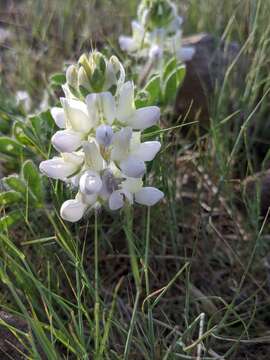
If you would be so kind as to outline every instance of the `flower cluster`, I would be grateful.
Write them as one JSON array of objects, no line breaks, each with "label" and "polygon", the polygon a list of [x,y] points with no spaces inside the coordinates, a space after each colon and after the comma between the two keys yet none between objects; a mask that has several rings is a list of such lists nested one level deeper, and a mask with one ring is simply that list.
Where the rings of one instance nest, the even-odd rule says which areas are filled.
[{"label": "flower cluster", "polygon": [[136,109],[134,98],[134,84],[129,81],[125,82],[125,72],[122,65],[115,56],[108,60],[99,52],[92,52],[89,56],[83,55],[77,65],[71,65],[67,70],[66,77],[68,82],[62,87],[66,96],[60,99],[62,107],[53,107],[51,112],[56,124],[61,130],[57,131],[52,138],[52,143],[54,147],[61,155],[40,163],[40,170],[50,178],[62,180],[78,189],[76,197],[63,203],[61,210],[62,219],[72,222],[79,221],[88,209],[108,205],[111,210],[121,209],[127,203],[132,204],[134,201],[147,206],[151,206],[158,202],[164,195],[161,191],[153,187],[143,187],[143,177],[146,171],[146,162],[153,160],[162,145],[157,141],[141,142],[141,134],[143,130],[152,126],[158,122],[160,117],[160,108],[153,106]]},{"label": "flower cluster", "polygon": [[181,26],[183,21],[181,17],[178,15],[176,6],[168,0],[142,0],[142,1],[138,8],[138,21],[132,21],[132,37],[124,36],[119,36],[119,43],[122,50],[140,57],[148,57],[151,59],[161,59],[164,53],[172,54],[178,59],[185,62],[189,60],[193,57],[195,51],[194,47],[182,46],[182,33]]}]

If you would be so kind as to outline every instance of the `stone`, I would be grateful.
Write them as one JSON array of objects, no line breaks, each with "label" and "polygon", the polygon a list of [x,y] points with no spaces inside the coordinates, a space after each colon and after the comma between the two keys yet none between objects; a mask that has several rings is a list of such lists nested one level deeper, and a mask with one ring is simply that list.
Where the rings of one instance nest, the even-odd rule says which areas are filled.
[{"label": "stone", "polygon": [[259,193],[260,209],[261,216],[265,217],[267,213],[270,206],[270,169],[260,172],[248,177],[242,181],[241,188],[244,192],[246,199],[252,202],[256,201],[257,192]]},{"label": "stone", "polygon": [[211,98],[214,94],[214,90],[217,83],[221,84],[225,76],[226,70],[236,57],[240,51],[240,47],[236,42],[226,43],[212,35],[205,33],[195,35],[183,38],[182,44],[186,46],[193,46],[195,49],[195,53],[191,60],[186,62],[186,76],[182,85],[177,94],[175,105],[175,115],[178,119],[179,115],[185,116],[191,106],[188,118],[190,121],[199,120],[200,125],[207,128],[209,123],[209,105]]}]

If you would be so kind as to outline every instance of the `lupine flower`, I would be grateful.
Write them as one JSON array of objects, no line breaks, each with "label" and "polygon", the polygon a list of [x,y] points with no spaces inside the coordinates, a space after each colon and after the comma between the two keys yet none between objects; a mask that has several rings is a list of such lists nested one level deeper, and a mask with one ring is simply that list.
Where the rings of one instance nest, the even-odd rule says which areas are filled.
[{"label": "lupine flower", "polygon": [[138,21],[132,21],[131,25],[132,29],[132,36],[119,36],[119,44],[122,50],[139,57],[148,57],[153,60],[160,59],[162,58],[164,53],[172,54],[178,59],[184,62],[190,60],[193,56],[195,52],[194,47],[182,46],[182,32],[181,27],[183,20],[177,13],[177,9],[175,5],[168,0],[156,0],[152,1],[146,0],[142,0],[142,1],[138,8]]},{"label": "lupine flower", "polygon": [[[119,210],[127,204],[139,203],[150,207],[161,200],[164,195],[161,191],[152,187],[144,187],[143,178],[146,171],[145,162],[152,161],[160,149],[161,145],[158,141],[141,142],[141,131],[157,123],[160,117],[160,111],[158,107],[152,106],[136,109],[134,98],[134,86],[132,82],[124,82],[124,70],[120,62],[113,56],[108,62],[100,53],[94,53],[80,58],[79,65],[71,65],[67,70],[67,82],[64,86],[65,97],[60,99],[62,107],[53,107],[51,112],[56,124],[61,130],[57,131],[52,138],[52,143],[55,149],[60,152],[60,156],[41,162],[40,167],[41,172],[51,178],[61,180],[78,190],[76,197],[63,203],[60,213],[64,220],[72,222],[79,221],[89,209],[97,208],[103,205],[107,206],[112,210]],[[97,84],[93,85],[93,79],[85,78],[84,89],[89,89],[89,94],[76,93],[79,76],[77,67],[84,63],[82,70],[91,72],[102,71],[105,80],[97,93],[93,91],[94,87],[97,91]],[[116,85],[116,88],[107,89],[104,84]],[[98,64],[94,63],[94,59]]]}]

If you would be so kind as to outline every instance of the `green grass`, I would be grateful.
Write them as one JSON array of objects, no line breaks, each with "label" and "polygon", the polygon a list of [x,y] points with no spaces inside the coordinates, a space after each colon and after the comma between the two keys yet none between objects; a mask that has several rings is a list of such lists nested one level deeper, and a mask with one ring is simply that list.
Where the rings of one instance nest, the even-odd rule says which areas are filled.
[{"label": "green grass", "polygon": [[[225,42],[237,41],[241,48],[237,61],[230,66],[222,83],[216,86],[215,94],[210,99],[211,110],[207,134],[186,138],[181,128],[162,133],[163,150],[153,163],[151,181],[165,192],[166,200],[150,210],[137,206],[132,210],[114,215],[103,211],[77,225],[67,226],[59,216],[59,207],[69,194],[62,184],[35,176],[36,194],[29,193],[28,180],[20,166],[30,157],[37,164],[52,151],[46,141],[55,130],[47,116],[30,121],[15,104],[14,95],[18,89],[27,89],[33,98],[34,107],[38,105],[45,91],[49,93],[49,102],[55,105],[59,94],[48,86],[50,74],[63,71],[64,63],[76,60],[81,52],[95,46],[122,55],[117,46],[117,35],[129,32],[129,22],[136,12],[136,1],[23,0],[9,11],[0,4],[0,19],[14,34],[8,48],[0,48],[0,56],[4,65],[1,74],[0,121],[2,134],[11,135],[14,121],[25,122],[31,142],[29,150],[10,153],[1,152],[1,170],[6,175],[16,172],[21,174],[19,186],[23,186],[21,202],[1,206],[0,212],[8,217],[1,225],[0,242],[0,308],[26,321],[30,330],[26,332],[6,324],[28,351],[28,359],[135,359],[139,360],[210,359],[269,359],[269,226],[266,217],[260,216],[260,188],[256,197],[247,196],[237,181],[269,167],[269,104],[270,2],[262,0],[187,0],[180,3],[185,19],[185,33],[209,32],[223,38]],[[163,128],[174,126],[170,117],[163,115]],[[243,61],[248,73],[236,78]],[[14,220],[15,227],[5,226]]]}]

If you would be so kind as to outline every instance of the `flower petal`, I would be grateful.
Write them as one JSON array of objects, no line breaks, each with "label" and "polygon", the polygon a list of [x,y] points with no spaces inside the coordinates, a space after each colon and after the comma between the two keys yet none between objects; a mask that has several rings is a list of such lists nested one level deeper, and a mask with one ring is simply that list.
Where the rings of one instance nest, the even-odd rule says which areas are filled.
[{"label": "flower petal", "polygon": [[112,210],[118,210],[122,208],[124,205],[126,200],[127,201],[130,203],[133,203],[133,199],[132,195],[128,192],[124,190],[117,190],[112,193],[109,199],[109,208]]},{"label": "flower petal", "polygon": [[143,130],[150,127],[154,125],[159,121],[160,117],[160,108],[155,106],[150,106],[148,107],[141,108],[137,110],[136,110],[134,114],[127,120],[127,125],[132,127],[134,129],[139,130]]},{"label": "flower petal", "polygon": [[193,57],[194,56],[196,51],[195,47],[188,46],[185,46],[181,47],[177,52],[177,57],[184,62],[190,61]]},{"label": "flower petal", "polygon": [[137,45],[137,47],[141,47],[145,37],[145,28],[137,21],[134,20],[131,22],[132,30],[133,37]]},{"label": "flower petal", "polygon": [[101,155],[98,147],[95,141],[84,141],[83,143],[83,147],[85,155],[85,160],[87,165],[89,169],[93,171],[100,172],[104,167],[104,161]]},{"label": "flower petal", "polygon": [[138,48],[138,44],[135,40],[134,38],[126,36],[121,35],[119,38],[119,42],[120,48],[124,51],[128,52],[129,53],[136,51]]},{"label": "flower petal", "polygon": [[91,129],[93,127],[93,123],[89,117],[86,105],[81,101],[70,99],[65,98],[61,98],[61,102],[63,106],[64,110],[68,123],[69,126],[75,131],[83,133],[88,133]]},{"label": "flower petal", "polygon": [[129,156],[127,159],[120,162],[120,168],[123,173],[124,174],[129,177],[138,178],[142,177],[144,174],[146,170],[145,162],[133,156]]},{"label": "flower petal", "polygon": [[56,132],[52,138],[52,143],[56,150],[60,152],[71,152],[75,151],[80,147],[82,143],[82,139],[81,134],[72,130],[68,129]]},{"label": "flower petal", "polygon": [[59,128],[65,128],[66,123],[64,110],[62,108],[58,107],[53,107],[51,110],[51,114],[56,124]]},{"label": "flower petal", "polygon": [[141,178],[127,178],[127,179],[123,181],[120,185],[123,189],[133,194],[138,192],[142,187],[143,186],[143,182]]},{"label": "flower petal", "polygon": [[93,93],[86,96],[86,103],[89,116],[94,127],[97,126],[100,120],[99,112],[98,108],[98,104],[100,96],[100,94]]},{"label": "flower petal", "polygon": [[105,118],[105,121],[110,125],[112,124],[116,116],[116,107],[115,100],[113,96],[110,92],[104,92],[100,94],[102,111]]},{"label": "flower petal", "polygon": [[119,95],[117,111],[117,119],[121,122],[126,123],[129,117],[130,117],[134,114],[135,110],[134,99],[134,86],[133,82],[130,81],[123,84],[119,91]]},{"label": "flower petal", "polygon": [[112,143],[114,134],[112,129],[111,126],[107,125],[100,125],[96,130],[96,139],[99,145],[104,145],[102,146],[109,147]]},{"label": "flower petal", "polygon": [[76,222],[80,220],[82,218],[87,207],[87,205],[76,199],[72,200],[68,200],[62,204],[60,212],[62,218],[67,221],[72,222]]},{"label": "flower petal", "polygon": [[87,171],[81,176],[80,181],[80,191],[84,194],[88,195],[92,195],[97,193],[101,190],[102,186],[102,182],[101,178],[98,173],[91,171]]},{"label": "flower petal", "polygon": [[156,188],[152,187],[145,187],[135,194],[135,201],[140,204],[148,206],[152,206],[156,204],[158,202],[164,197],[164,193]]},{"label": "flower petal", "polygon": [[163,49],[158,45],[154,45],[150,48],[149,53],[149,58],[153,60],[157,60],[162,58],[163,54]]},{"label": "flower petal", "polygon": [[41,162],[39,166],[40,171],[49,177],[55,179],[65,180],[68,177],[75,173],[79,168],[78,164],[66,161],[62,158],[58,157],[55,157],[55,158]]},{"label": "flower petal", "polygon": [[111,155],[111,159],[114,161],[119,161],[123,160],[128,156],[129,148],[132,137],[132,130],[129,126],[124,128],[114,134],[113,139],[113,145]]},{"label": "flower petal", "polygon": [[161,146],[160,142],[156,141],[150,141],[142,143],[133,151],[132,150],[132,155],[144,161],[152,161],[155,157],[156,155],[159,151],[161,147]]}]

